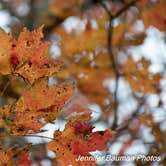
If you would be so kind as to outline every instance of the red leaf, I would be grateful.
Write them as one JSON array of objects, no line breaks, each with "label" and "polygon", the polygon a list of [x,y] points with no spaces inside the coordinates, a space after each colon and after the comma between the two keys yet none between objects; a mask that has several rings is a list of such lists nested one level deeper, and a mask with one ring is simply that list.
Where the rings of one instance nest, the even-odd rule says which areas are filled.
[{"label": "red leaf", "polygon": [[16,68],[18,66],[19,62],[19,61],[16,55],[14,54],[12,54],[10,58],[10,63],[11,63],[13,68]]},{"label": "red leaf", "polygon": [[80,155],[91,155],[88,153],[96,150],[105,150],[107,148],[106,144],[110,139],[112,135],[112,131],[108,130],[100,132],[96,132],[92,133],[86,141],[82,140],[79,140],[73,143],[72,147],[75,154]]},{"label": "red leaf", "polygon": [[20,158],[18,166],[31,166],[33,162],[33,161],[29,159],[29,155],[30,154],[27,153],[23,154]]}]

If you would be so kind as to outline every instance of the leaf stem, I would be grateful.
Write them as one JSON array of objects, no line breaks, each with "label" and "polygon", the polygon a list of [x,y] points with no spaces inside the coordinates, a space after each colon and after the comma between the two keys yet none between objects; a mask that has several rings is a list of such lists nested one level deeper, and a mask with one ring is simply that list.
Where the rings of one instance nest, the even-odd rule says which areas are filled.
[{"label": "leaf stem", "polygon": [[0,94],[0,96],[1,98],[4,94],[6,90],[10,83],[10,80],[8,80]]},{"label": "leaf stem", "polygon": [[53,140],[55,139],[50,137],[39,135],[27,134],[23,135],[20,136],[30,137],[36,137],[43,138]]}]

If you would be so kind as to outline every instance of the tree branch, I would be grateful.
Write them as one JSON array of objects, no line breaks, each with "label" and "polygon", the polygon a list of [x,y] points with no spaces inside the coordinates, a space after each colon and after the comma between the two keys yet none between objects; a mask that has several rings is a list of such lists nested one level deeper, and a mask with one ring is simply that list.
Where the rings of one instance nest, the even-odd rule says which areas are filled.
[{"label": "tree branch", "polygon": [[119,77],[119,73],[117,65],[113,54],[112,47],[112,36],[113,32],[112,19],[112,15],[110,15],[109,22],[107,39],[107,47],[111,63],[112,63],[112,67],[115,75],[115,85],[114,98],[115,106],[114,110],[115,108],[114,113],[114,119],[112,127],[112,129],[116,128],[117,122],[117,117],[118,101],[118,97],[117,99],[118,91]]},{"label": "tree branch", "polygon": [[137,1],[138,0],[135,0],[131,1],[131,2],[127,4],[122,8],[114,15],[113,14],[113,19],[117,18],[118,17],[123,13],[128,10],[131,6],[134,6]]},{"label": "tree branch", "polygon": [[109,16],[109,17],[113,17],[112,13],[111,12],[103,1],[99,1],[101,6],[103,7]]},{"label": "tree branch", "polygon": [[114,118],[112,126],[112,129],[115,129],[117,126],[117,122],[118,116],[117,118],[118,106],[118,87],[120,74],[119,73],[118,66],[117,66],[115,58],[113,53],[112,40],[113,28],[112,24],[114,19],[118,17],[132,6],[138,1],[136,0],[135,0],[131,1],[131,2],[127,4],[122,8],[114,15],[113,16],[111,12],[108,8],[105,3],[101,1],[99,2],[100,4],[105,10],[109,16],[109,20],[107,36],[107,48],[109,55],[112,66],[115,76],[115,84],[114,99],[115,105],[114,110],[115,108],[114,113]]},{"label": "tree branch", "polygon": [[29,13],[26,18],[25,21],[25,25],[28,29],[33,30],[34,28],[34,20],[36,17],[35,2],[35,0],[30,0],[29,3],[30,9]]},{"label": "tree branch", "polygon": [[0,98],[3,96],[10,83],[10,80],[8,80],[4,87],[3,88],[3,89],[0,93]]}]

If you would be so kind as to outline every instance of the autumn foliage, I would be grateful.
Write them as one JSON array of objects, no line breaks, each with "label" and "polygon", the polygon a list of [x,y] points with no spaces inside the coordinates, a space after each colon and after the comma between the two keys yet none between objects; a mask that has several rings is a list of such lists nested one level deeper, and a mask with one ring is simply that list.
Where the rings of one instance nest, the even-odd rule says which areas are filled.
[{"label": "autumn foliage", "polygon": [[[163,34],[165,30],[166,16],[166,0],[160,0],[155,1],[145,0],[119,0],[115,1],[73,0],[51,0],[47,2],[43,0],[36,1],[14,0],[10,2],[4,1],[0,2],[2,6],[13,16],[20,20],[17,22],[11,21],[9,34],[0,28],[0,166],[31,166],[35,164],[39,166],[44,166],[41,161],[48,160],[54,166],[93,166],[98,165],[95,160],[89,161],[77,161],[78,156],[94,156],[91,152],[100,151],[104,154],[110,154],[111,145],[120,141],[123,143],[117,154],[123,155],[137,140],[146,141],[142,139],[143,128],[149,127],[151,135],[154,137],[154,141],[150,142],[146,155],[156,155],[162,157],[160,163],[165,164],[165,160],[164,156],[166,147],[165,130],[161,130],[161,122],[156,122],[152,111],[159,109],[164,109],[164,102],[161,97],[164,92],[161,85],[161,81],[164,77],[165,71],[159,72],[151,72],[149,69],[152,64],[150,60],[142,55],[136,59],[129,49],[143,45],[147,37],[147,32],[148,28],[153,27]],[[43,128],[48,124],[54,124],[58,120],[66,122],[63,130],[59,129],[54,131],[53,137],[43,136],[44,131]],[[134,100],[133,109],[131,102],[126,108],[121,96],[126,93],[125,90],[120,92],[121,81],[128,89],[128,96],[123,98]],[[37,147],[32,143],[26,140],[32,137],[50,139],[41,145],[37,146],[38,150],[33,150]],[[158,96],[158,102],[154,108],[147,102],[150,95]],[[21,13],[16,7],[29,5],[29,11],[25,14]],[[101,122],[106,126],[100,132],[95,125]],[[93,110],[94,105],[100,110],[100,115],[93,117],[97,110]],[[53,152],[56,157],[50,158],[47,153],[48,150]],[[120,162],[108,162],[103,163],[108,166],[111,164],[120,165]],[[140,31],[137,24],[140,20],[144,27]],[[144,165],[143,161],[132,161],[139,165]],[[75,19],[75,26],[68,20]],[[152,164],[152,161],[147,161],[146,165]],[[127,140],[123,139],[127,132]],[[60,56],[56,54],[60,49]],[[50,51],[53,46],[57,48]]]}]

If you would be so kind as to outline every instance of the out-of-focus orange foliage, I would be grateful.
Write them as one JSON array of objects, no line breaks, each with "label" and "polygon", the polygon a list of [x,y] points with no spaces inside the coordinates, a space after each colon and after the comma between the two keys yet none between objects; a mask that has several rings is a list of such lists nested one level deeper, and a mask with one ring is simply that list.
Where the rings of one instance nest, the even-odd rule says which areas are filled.
[{"label": "out-of-focus orange foliage", "polygon": [[[24,24],[31,29],[44,22],[46,23],[45,27],[41,26],[37,29],[30,32],[26,27],[19,33],[20,29],[12,28],[12,20],[11,23],[11,33],[6,33],[0,28],[0,104],[4,106],[0,109],[0,166],[30,166],[34,163],[40,163],[40,160],[47,158],[46,147],[56,153],[55,165],[68,166],[96,166],[95,161],[77,161],[76,158],[80,156],[92,157],[90,152],[98,150],[103,151],[108,149],[107,143],[112,140],[112,136],[116,133],[109,129],[102,131],[93,132],[93,123],[103,121],[119,132],[115,137],[113,141],[127,133],[130,138],[125,142],[121,139],[124,144],[120,150],[119,154],[123,155],[136,139],[140,139],[141,127],[144,126],[151,128],[151,133],[159,143],[150,147],[149,155],[154,153],[160,155],[165,154],[166,144],[165,139],[166,135],[162,130],[160,124],[155,121],[152,114],[145,109],[151,109],[146,98],[150,94],[158,95],[158,104],[154,107],[162,107],[163,105],[160,94],[161,90],[160,82],[161,78],[161,73],[153,74],[149,72],[149,67],[151,63],[143,58],[138,61],[134,61],[131,56],[126,57],[129,46],[137,46],[143,44],[147,34],[146,30],[149,26],[153,26],[161,31],[165,31],[166,9],[166,0],[153,1],[149,0],[141,0],[137,1],[133,0],[104,1],[82,0],[53,0],[49,1],[39,0],[35,1],[21,0],[8,1],[2,0],[1,6],[8,9],[11,15],[21,21],[25,18]],[[42,132],[41,128],[46,124],[54,122],[56,118],[60,121],[62,117],[67,122],[64,130],[59,130],[54,132],[54,137],[41,151],[36,158],[31,154],[30,148],[24,150],[24,146],[29,145],[23,136],[33,136],[37,133]],[[131,96],[139,106],[129,118],[119,113],[123,104],[119,95],[119,83],[122,77],[130,86]],[[54,34],[58,34],[58,40],[55,50],[57,51],[57,45],[61,49],[61,58],[52,58],[49,49],[50,43],[44,40],[44,38],[54,40]],[[94,121],[91,117],[91,112],[90,108],[91,104],[99,106],[103,112]],[[63,21],[71,21],[73,18],[80,22],[82,27],[71,25],[71,31],[69,33]],[[115,86],[104,84],[108,80],[115,80]],[[116,115],[120,120],[125,119],[121,124],[118,119],[116,119]],[[140,96],[145,97],[144,104]],[[56,79],[50,83],[51,78]],[[64,64],[62,71],[62,60]],[[72,80],[77,86],[70,82]],[[128,111],[126,106],[124,112]],[[43,35],[43,28],[46,36]],[[44,139],[44,136],[38,136]]]},{"label": "out-of-focus orange foliage", "polygon": [[144,59],[142,59],[136,62],[129,56],[126,63],[123,68],[124,75],[126,79],[130,85],[133,89],[133,90],[144,93],[144,94],[149,93],[155,93],[159,90],[158,88],[160,84],[161,75],[159,73],[155,74],[150,74],[148,70],[150,63]]},{"label": "out-of-focus orange foliage", "polygon": [[[82,93],[87,96],[90,100],[90,101],[99,103],[99,104],[103,105],[103,102],[106,97],[107,99],[108,94],[108,90],[103,86],[103,80],[108,78],[113,75],[112,72],[109,72],[108,68],[96,68],[96,70],[94,66],[94,68],[88,67],[90,68],[78,67],[77,65],[73,65],[67,72],[69,76],[69,73],[77,80],[77,84]],[[77,68],[77,70],[74,69]]]},{"label": "out-of-focus orange foliage", "polygon": [[52,13],[59,17],[65,18],[72,15],[77,15],[79,14],[81,9],[81,5],[83,4],[83,0],[70,0],[66,1],[58,0],[52,0],[50,5],[51,7],[51,9],[50,9]]},{"label": "out-of-focus orange foliage", "polygon": [[[96,20],[97,28],[93,28],[90,24],[90,23],[85,24],[85,30],[81,31],[80,31],[74,28],[72,32],[67,32],[64,27],[63,25],[62,25],[57,28],[56,29],[56,33],[60,34],[61,39],[60,40],[60,45],[63,53],[65,57],[66,56],[71,59],[74,57],[75,58],[84,52],[92,52],[96,50],[100,50],[107,47],[107,28],[108,18],[104,14],[104,18],[99,18]],[[130,22],[120,24],[113,29],[112,44],[113,46],[120,47],[126,47],[132,44],[133,45],[138,45],[143,42],[144,38],[145,38],[145,34],[141,33],[136,34],[131,38],[124,38],[124,34],[128,31],[133,28],[133,22],[131,21],[132,22],[128,21]]]},{"label": "out-of-focus orange foliage", "polygon": [[5,33],[4,32],[1,28],[0,31],[0,40],[4,42],[1,42],[0,47],[0,73],[7,74],[9,74],[11,71],[11,66],[9,62],[10,60],[10,51],[11,47],[10,47],[9,43],[11,39],[11,36]]},{"label": "out-of-focus orange foliage", "polygon": [[[66,70],[60,73],[60,77],[61,76],[65,78],[69,76],[73,77],[77,80],[77,84],[82,93],[90,99],[90,101],[98,103],[102,106],[104,105],[104,101],[110,97],[110,93],[108,93],[108,89],[105,88],[103,83],[105,79],[106,80],[114,77],[113,68],[108,51],[106,51],[107,43],[108,38],[107,37],[108,16],[106,12],[102,12],[101,15],[95,11],[97,14],[88,18],[88,22],[85,25],[85,29],[80,31],[79,29],[75,29],[74,28],[72,32],[68,32],[63,25],[58,26],[55,31],[60,37],[60,47],[62,51],[62,61],[66,61]],[[134,22],[130,20],[124,23],[124,21],[113,28],[112,37],[112,42],[110,43],[112,47],[123,48],[127,47],[131,45],[138,45],[142,43],[146,35],[142,32],[134,34],[131,39],[124,36],[134,27]],[[92,27],[91,22],[95,17],[97,26],[96,28]],[[77,18],[87,17],[87,12],[84,16]]]},{"label": "out-of-focus orange foliage", "polygon": [[164,0],[158,0],[156,4],[151,5],[148,10],[143,11],[141,14],[142,14],[142,18],[145,26],[147,28],[150,26],[154,26],[158,28],[159,30],[164,31],[166,30],[166,24],[165,26],[166,22],[165,24],[166,16],[165,12],[166,10],[166,1]]},{"label": "out-of-focus orange foliage", "polygon": [[[166,8],[166,4],[165,0],[149,1],[151,0],[138,0],[136,3],[136,7],[141,11],[140,13],[140,17],[142,20],[145,26],[145,28],[148,28],[150,26],[154,26],[160,30],[163,31],[165,31],[165,22],[166,18],[165,14]],[[130,0],[126,0],[124,1],[128,3],[132,1]]]},{"label": "out-of-focus orange foliage", "polygon": [[[58,32],[61,36],[61,47],[64,54],[70,57],[74,56],[74,55],[82,53],[83,51],[87,51],[88,52],[92,51],[96,48],[100,48],[104,46],[106,46],[106,34],[107,34],[105,29],[101,28],[102,29],[92,29],[91,27],[87,26],[85,31],[81,32],[74,31],[68,34],[65,30],[63,26],[60,26],[57,30],[57,34]],[[90,39],[92,40],[89,40]]]}]

